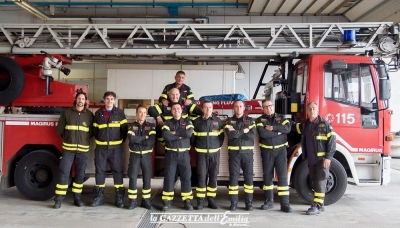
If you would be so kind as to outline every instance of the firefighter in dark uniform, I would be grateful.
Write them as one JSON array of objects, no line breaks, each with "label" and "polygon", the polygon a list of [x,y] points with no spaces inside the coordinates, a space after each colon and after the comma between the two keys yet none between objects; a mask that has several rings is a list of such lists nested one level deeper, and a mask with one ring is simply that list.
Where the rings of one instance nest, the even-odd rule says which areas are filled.
[{"label": "firefighter in dark uniform", "polygon": [[124,207],[123,198],[124,200],[125,190],[123,182],[123,173],[122,144],[126,139],[128,128],[127,120],[125,116],[124,111],[114,106],[116,97],[115,93],[111,91],[105,92],[103,98],[106,105],[95,112],[93,127],[96,145],[95,152],[95,163],[96,175],[95,173],[96,184],[94,187],[95,198],[91,205],[93,207],[99,206],[104,204],[104,193],[107,164],[110,166],[114,179],[115,195],[115,205],[120,208]]},{"label": "firefighter in dark uniform", "polygon": [[88,156],[90,140],[93,134],[92,130],[93,118],[93,113],[85,108],[87,98],[86,93],[79,91],[75,97],[74,106],[63,111],[58,121],[57,130],[58,134],[63,138],[62,150],[62,157],[59,166],[59,180],[56,186],[54,204],[53,208],[57,209],[61,207],[61,203],[67,192],[72,163],[74,163],[75,171],[75,177],[72,186],[72,191],[74,194],[74,205],[79,207],[83,206],[83,202],[81,200],[81,196]]},{"label": "firefighter in dark uniform", "polygon": [[239,100],[234,102],[234,115],[226,121],[225,132],[228,138],[229,169],[229,194],[231,203],[230,210],[234,212],[237,208],[239,187],[238,180],[241,168],[243,170],[245,199],[246,210],[251,211],[253,210],[252,202],[253,196],[253,158],[254,140],[256,133],[255,121],[250,117],[244,114],[244,102]]},{"label": "firefighter in dark uniform", "polygon": [[190,87],[185,84],[184,85],[185,76],[185,72],[183,71],[178,71],[175,76],[175,83],[169,84],[165,86],[162,93],[159,98],[159,103],[163,103],[167,107],[170,102],[174,103],[176,102],[170,99],[169,98],[169,91],[173,88],[177,88],[179,91],[181,96],[179,102],[185,105],[194,104],[196,104],[193,93],[192,92]]},{"label": "firefighter in dark uniform", "polygon": [[312,185],[314,190],[314,201],[306,213],[308,215],[314,215],[324,211],[324,201],[327,182],[329,175],[330,164],[336,151],[336,138],[331,124],[318,115],[318,105],[314,102],[307,103],[307,113],[308,119],[303,123],[296,123],[292,129],[302,135],[301,145],[303,150],[302,157],[303,159],[307,159],[310,177],[312,181]]},{"label": "firefighter in dark uniform", "polygon": [[162,209],[165,211],[170,209],[174,194],[174,182],[176,171],[178,170],[180,174],[181,188],[181,196],[184,203],[184,208],[187,210],[194,210],[191,201],[193,198],[191,187],[191,171],[189,151],[190,147],[190,139],[193,129],[192,123],[190,119],[181,117],[182,111],[181,104],[176,103],[172,105],[172,110],[173,118],[166,121],[162,129],[162,135],[166,142],[165,149],[166,149],[165,160],[165,166],[164,183],[162,195],[162,199],[164,202],[164,206]]},{"label": "firefighter in dark uniform", "polygon": [[142,177],[143,181],[141,206],[147,209],[151,210],[152,206],[150,202],[151,192],[151,181],[152,171],[151,154],[155,140],[155,125],[146,121],[147,110],[145,106],[139,105],[136,111],[137,120],[130,125],[128,130],[129,148],[130,154],[128,170],[129,183],[128,196],[130,203],[127,209],[133,209],[137,207],[137,179],[140,167],[142,170]]},{"label": "firefighter in dark uniform", "polygon": [[[175,88],[173,88],[169,91],[168,95],[169,99],[173,102],[169,102],[166,106],[162,103],[157,104],[151,107],[150,107],[148,111],[150,116],[156,118],[157,124],[158,124],[157,133],[157,139],[164,145],[165,143],[162,137],[161,132],[161,128],[164,124],[164,121],[168,120],[173,119],[173,116],[171,111],[172,109],[172,104],[179,103],[180,95],[179,89]],[[203,113],[201,109],[194,103],[195,104],[191,104],[187,105],[181,104],[182,114],[182,118],[188,118],[188,117],[193,120],[195,119],[197,115],[203,115]]]},{"label": "firefighter in dark uniform", "polygon": [[[204,206],[204,199],[207,195],[208,201],[208,208],[217,209],[219,208],[215,201],[217,186],[217,176],[219,172],[220,156],[220,149],[223,143],[224,137],[224,133],[221,120],[217,117],[212,115],[213,109],[213,104],[209,101],[205,101],[203,104],[203,116],[196,118],[193,123],[194,129],[192,137],[192,143],[195,147],[197,158],[196,162],[197,164],[197,179],[198,181],[196,190],[197,202],[197,209],[202,210]],[[208,184],[206,183],[208,178]]]},{"label": "firefighter in dark uniform", "polygon": [[282,114],[275,113],[274,106],[271,100],[263,100],[262,105],[264,114],[258,118],[257,117],[256,124],[257,130],[260,138],[259,143],[261,153],[263,168],[263,175],[264,183],[263,188],[265,196],[265,202],[260,208],[264,210],[268,210],[273,208],[273,183],[272,181],[274,173],[274,167],[278,175],[278,195],[280,198],[281,210],[288,213],[292,212],[289,202],[289,190],[287,178],[288,173],[287,170],[287,154],[286,147],[288,146],[287,135],[291,130],[291,124]]}]

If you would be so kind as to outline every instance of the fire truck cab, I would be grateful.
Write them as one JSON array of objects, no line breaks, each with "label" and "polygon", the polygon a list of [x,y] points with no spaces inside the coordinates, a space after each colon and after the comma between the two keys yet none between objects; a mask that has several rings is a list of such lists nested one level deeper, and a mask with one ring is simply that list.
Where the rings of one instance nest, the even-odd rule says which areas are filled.
[{"label": "fire truck cab", "polygon": [[[331,123],[336,134],[336,153],[332,162],[327,187],[325,203],[330,204],[336,202],[344,193],[348,182],[361,186],[367,186],[384,185],[390,182],[390,158],[389,154],[391,137],[390,126],[391,111],[389,109],[390,90],[391,90],[389,78],[384,64],[381,60],[374,61],[371,57],[344,55],[316,55],[307,56],[293,64],[289,60],[287,68],[287,77],[274,78],[267,84],[265,90],[266,98],[275,101],[276,112],[291,115],[293,121],[298,122],[304,121],[307,117],[306,106],[309,102],[316,102],[319,107],[319,115]],[[293,131],[289,136],[288,164],[289,174],[292,185],[303,199],[311,203],[313,195],[308,173],[307,161],[302,159],[302,149],[300,145],[300,136]]]}]

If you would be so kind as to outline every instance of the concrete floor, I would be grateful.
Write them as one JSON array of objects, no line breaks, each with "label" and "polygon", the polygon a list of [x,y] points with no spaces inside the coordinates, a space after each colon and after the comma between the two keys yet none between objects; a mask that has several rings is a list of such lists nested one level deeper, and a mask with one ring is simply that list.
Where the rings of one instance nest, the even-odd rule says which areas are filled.
[{"label": "concrete floor", "polygon": [[[279,200],[275,193],[275,208],[270,211],[263,211],[259,209],[263,201],[262,190],[256,188],[254,202],[255,210],[249,213],[244,208],[243,196],[241,198],[237,212],[242,215],[228,215],[228,217],[241,216],[242,221],[249,221],[249,227],[309,227],[313,226],[326,227],[399,227],[400,223],[399,209],[400,199],[397,192],[400,188],[400,159],[393,159],[391,163],[392,167],[392,181],[388,186],[372,187],[360,187],[349,185],[345,194],[337,203],[326,207],[326,211],[316,216],[306,216],[305,212],[309,206],[291,188],[291,205],[294,211],[291,215],[279,211]],[[24,198],[15,187],[0,191],[0,227],[120,227],[175,227],[228,227],[228,224],[222,225],[215,223],[188,222],[149,224],[149,218],[156,218],[155,213],[161,213],[156,210],[151,212],[139,207],[133,210],[119,209],[114,206],[114,194],[112,186],[112,179],[107,179],[106,186],[106,205],[96,208],[88,206],[94,197],[91,193],[95,178],[91,178],[84,184],[83,199],[87,206],[79,208],[72,205],[72,198],[70,191],[59,210],[52,209],[53,201],[31,201]],[[183,208],[183,204],[180,200],[180,191],[176,191],[175,197],[172,208],[168,213],[183,213],[183,216],[196,215],[200,217],[190,217],[205,220],[207,216],[220,216],[229,209],[229,201],[226,187],[219,187],[218,192],[218,202],[221,207],[220,210],[205,209],[201,211],[186,212]],[[152,181],[153,190],[152,195],[156,194],[162,186],[162,180],[156,179]],[[129,179],[124,179],[126,187]],[[154,203],[160,202],[158,196]],[[241,225],[239,222],[230,226]],[[166,219],[178,219],[169,217]]]}]

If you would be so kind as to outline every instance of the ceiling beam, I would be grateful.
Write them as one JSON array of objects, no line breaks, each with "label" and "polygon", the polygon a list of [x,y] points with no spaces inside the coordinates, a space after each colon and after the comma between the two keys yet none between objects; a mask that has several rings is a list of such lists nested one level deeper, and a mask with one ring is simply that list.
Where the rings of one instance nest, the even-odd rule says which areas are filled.
[{"label": "ceiling beam", "polygon": [[263,8],[263,9],[260,14],[260,16],[262,16],[267,8],[267,7],[270,2],[270,0],[267,0],[267,1],[264,7]]},{"label": "ceiling beam", "polygon": [[290,16],[293,11],[297,8],[302,1],[303,0],[298,0],[288,13],[287,16]]},{"label": "ceiling beam", "polygon": [[345,5],[351,0],[345,0],[334,9],[329,13],[329,16],[332,16]]},{"label": "ceiling beam", "polygon": [[277,9],[274,14],[274,16],[277,16],[278,13],[287,0],[283,0],[282,2],[281,0],[281,3],[279,7]]},{"label": "ceiling beam", "polygon": [[306,12],[319,0],[314,0],[313,2],[309,4],[305,10],[301,13],[301,16],[305,16],[303,15],[307,13]]},{"label": "ceiling beam", "polygon": [[315,14],[314,16],[319,16],[323,10],[324,10],[330,5],[334,2],[334,0],[330,0],[322,6]]}]

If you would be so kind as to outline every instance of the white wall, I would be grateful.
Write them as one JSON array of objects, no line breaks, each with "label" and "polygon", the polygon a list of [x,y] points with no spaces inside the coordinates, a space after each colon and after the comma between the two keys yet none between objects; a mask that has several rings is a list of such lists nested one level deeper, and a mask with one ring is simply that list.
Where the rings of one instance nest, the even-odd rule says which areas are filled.
[{"label": "white wall", "polygon": [[216,94],[231,93],[235,93],[235,82],[234,77],[237,70],[237,66],[205,65],[163,65],[137,64],[133,65],[119,64],[111,64],[106,66],[108,69],[108,78],[107,89],[116,92],[119,99],[158,99],[165,85],[174,82],[174,77],[177,71],[182,70],[186,73],[185,84],[190,86],[196,99],[202,96]]}]

